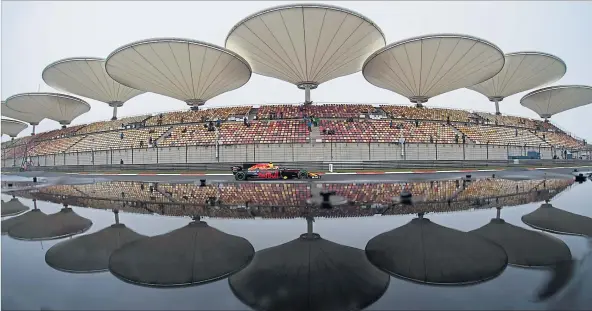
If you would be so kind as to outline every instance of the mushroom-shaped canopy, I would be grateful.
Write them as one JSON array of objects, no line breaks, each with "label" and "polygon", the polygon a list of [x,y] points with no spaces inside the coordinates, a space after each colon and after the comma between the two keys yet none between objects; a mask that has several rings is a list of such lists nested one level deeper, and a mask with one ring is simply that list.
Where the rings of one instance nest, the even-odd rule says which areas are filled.
[{"label": "mushroom-shaped canopy", "polygon": [[389,284],[389,276],[370,264],[361,250],[322,239],[318,234],[303,234],[300,238],[278,246],[258,251],[250,265],[229,278],[229,284],[234,294],[245,304],[256,310],[360,310],[375,302],[383,295]]},{"label": "mushroom-shaped canopy", "polygon": [[367,81],[376,86],[389,90],[406,97],[412,102],[420,104],[435,96],[461,88],[468,87],[490,79],[501,71],[505,61],[503,53],[497,46],[482,39],[466,35],[452,34],[435,34],[416,37],[390,44],[374,53],[365,61],[362,71]]},{"label": "mushroom-shaped canopy", "polygon": [[521,105],[530,109],[537,113],[541,118],[549,118],[553,115],[575,108],[587,105],[592,103],[592,86],[576,85],[563,85],[561,86],[552,86],[533,91],[525,95],[520,101]]},{"label": "mushroom-shaped canopy", "polygon": [[24,113],[33,114],[37,116],[43,116],[58,122],[63,125],[68,125],[77,117],[89,111],[91,107],[88,103],[78,98],[68,95],[53,93],[23,93],[9,97],[6,101],[6,105],[12,109]]},{"label": "mushroom-shaped canopy", "polygon": [[379,268],[395,276],[423,283],[449,285],[477,283],[493,278],[501,273],[505,268],[508,262],[508,258],[503,248],[489,241],[478,236],[438,225],[425,218],[415,218],[404,226],[381,234],[371,239],[366,246],[366,253],[369,260]]},{"label": "mushroom-shaped canopy", "polygon": [[109,262],[109,270],[116,276],[126,281],[142,285],[167,287],[193,285],[221,279],[245,267],[252,260],[254,253],[254,248],[246,239],[224,233],[207,225],[207,222],[195,221],[184,227],[162,235],[137,240],[127,244],[112,253]]},{"label": "mushroom-shaped canopy", "polygon": [[90,57],[78,57],[76,58],[68,58],[57,61],[49,65],[43,70],[42,77],[46,84],[56,89],[99,101],[114,105],[120,105],[132,98],[145,92],[122,85],[111,78],[107,73],[105,69],[105,60],[100,58]]},{"label": "mushroom-shaped canopy", "polygon": [[550,235],[521,228],[507,223],[502,219],[492,219],[490,223],[471,232],[491,241],[503,247],[508,256],[508,263],[513,265],[527,267],[552,266],[560,262],[569,261],[572,257],[568,246],[562,241]]},{"label": "mushroom-shaped canopy", "polygon": [[223,93],[236,89],[247,83],[251,75],[251,67],[241,56],[227,49],[211,44],[194,40],[174,38],[158,38],[134,42],[119,48],[110,54],[107,58],[105,67],[108,75],[116,81],[128,87],[148,92],[156,93],[181,100],[192,106],[202,105],[208,100]]},{"label": "mushroom-shaped canopy", "polygon": [[526,224],[534,228],[555,233],[587,236],[588,237],[592,237],[592,218],[576,214],[560,209],[553,207],[552,204],[544,203],[536,210],[528,214],[522,216],[522,221]]},{"label": "mushroom-shaped canopy", "polygon": [[48,250],[45,256],[45,260],[48,265],[58,270],[69,272],[96,272],[108,270],[109,258],[113,252],[128,243],[144,237],[128,228],[123,224],[114,224],[95,233],[94,233],[63,241],[55,245]]},{"label": "mushroom-shaped canopy", "polygon": [[324,82],[360,71],[363,63],[369,55],[386,44],[384,34],[371,20],[358,13],[343,8],[322,4],[291,4],[271,8],[252,14],[235,25],[227,36],[225,46],[243,56],[251,65],[255,73],[271,77],[297,85],[309,84],[313,88]]},{"label": "mushroom-shaped canopy", "polygon": [[4,119],[1,119],[1,133],[4,134],[8,135],[13,138],[17,136],[21,132],[29,126],[25,123],[17,120]]},{"label": "mushroom-shaped canopy", "polygon": [[1,106],[1,114],[2,116],[18,120],[23,121],[32,125],[37,125],[46,117],[33,114],[25,113],[20,112],[12,109],[7,106],[4,101],[2,101]]},{"label": "mushroom-shaped canopy", "polygon": [[504,98],[512,95],[555,82],[565,75],[567,68],[565,63],[559,58],[553,55],[539,52],[517,52],[505,54],[505,63],[503,69],[496,75],[492,78],[481,83],[469,87],[467,88],[482,94],[492,101],[500,101]]},{"label": "mushroom-shaped canopy", "polygon": [[49,216],[38,209],[34,209],[26,213],[3,221],[2,221],[0,226],[2,234],[8,233],[11,229],[18,226],[18,225],[32,223],[36,223],[45,219],[45,218]]},{"label": "mushroom-shaped canopy", "polygon": [[17,224],[8,231],[8,235],[16,239],[29,240],[41,240],[56,239],[70,236],[81,233],[87,230],[91,227],[92,223],[89,219],[84,218],[75,213],[71,208],[62,208],[59,212],[29,221]]},{"label": "mushroom-shaped canopy", "polygon": [[17,198],[13,198],[7,202],[2,201],[1,208],[1,216],[12,216],[20,214],[30,209],[28,207],[21,203],[19,199]]}]

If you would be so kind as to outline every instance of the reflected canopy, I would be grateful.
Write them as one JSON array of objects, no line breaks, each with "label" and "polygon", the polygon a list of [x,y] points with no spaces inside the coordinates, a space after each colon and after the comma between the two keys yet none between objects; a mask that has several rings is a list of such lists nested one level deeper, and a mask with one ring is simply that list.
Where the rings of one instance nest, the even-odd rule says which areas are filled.
[{"label": "reflected canopy", "polygon": [[379,268],[395,276],[423,283],[449,285],[478,283],[496,277],[504,270],[508,262],[508,258],[505,252],[501,247],[478,236],[449,228],[433,223],[428,219],[419,217],[414,219],[402,227],[383,233],[371,239],[366,246],[366,253],[369,260]]},{"label": "reflected canopy", "polygon": [[256,310],[357,310],[365,308],[380,298],[385,293],[390,277],[369,263],[362,250],[328,241],[313,233],[309,220],[309,233],[302,234],[299,238],[278,246],[258,251],[250,265],[229,278],[229,284],[234,294],[244,303]]},{"label": "reflected canopy", "polygon": [[19,199],[13,197],[12,199],[7,202],[2,201],[1,208],[1,216],[12,216],[20,214],[30,209],[28,207],[21,203]]},{"label": "reflected canopy", "polygon": [[193,285],[214,281],[225,277],[241,269],[250,262],[254,254],[254,248],[246,239],[225,233],[209,226],[205,221],[193,221],[184,227],[165,234],[134,241],[113,252],[109,261],[109,270],[116,276],[128,282],[142,285],[167,287]]},{"label": "reflected canopy", "polygon": [[549,266],[562,262],[571,260],[572,256],[568,246],[562,241],[550,235],[526,229],[507,223],[501,218],[495,218],[488,224],[470,232],[489,240],[503,247],[508,256],[508,263],[513,265],[526,267]]},{"label": "reflected canopy", "polygon": [[538,209],[526,215],[522,216],[522,221],[526,224],[534,228],[555,233],[578,235],[592,237],[592,218],[576,214],[560,209],[553,207],[552,204],[546,203],[541,205]]},{"label": "reflected canopy", "polygon": [[113,252],[128,243],[145,237],[126,227],[125,224],[120,224],[116,213],[116,223],[95,233],[85,235],[69,240],[63,241],[55,245],[48,250],[45,256],[45,260],[48,265],[58,270],[69,272],[99,272],[108,270],[109,258]]},{"label": "reflected canopy", "polygon": [[47,215],[46,217],[41,217],[25,222],[17,224],[8,231],[8,235],[16,239],[29,240],[39,240],[56,239],[70,236],[81,233],[87,230],[91,227],[92,223],[90,220],[80,216],[74,212],[71,208],[66,207],[54,214]]}]

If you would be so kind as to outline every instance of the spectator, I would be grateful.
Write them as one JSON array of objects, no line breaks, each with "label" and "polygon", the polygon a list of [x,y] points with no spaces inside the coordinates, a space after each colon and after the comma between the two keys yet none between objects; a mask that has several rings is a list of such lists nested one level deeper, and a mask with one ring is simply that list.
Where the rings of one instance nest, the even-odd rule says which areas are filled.
[{"label": "spectator", "polygon": [[433,143],[434,142],[433,137],[431,134],[429,137],[430,143]]},{"label": "spectator", "polygon": [[459,142],[459,136],[456,132],[455,136],[454,140],[456,141],[454,142],[458,144]]},{"label": "spectator", "polygon": [[418,127],[419,127],[419,122],[416,118],[415,122],[415,126]]},{"label": "spectator", "polygon": [[124,163],[123,159],[120,159],[120,165],[123,165]]},{"label": "spectator", "polygon": [[515,129],[515,135],[517,138],[518,134],[518,129]]},{"label": "spectator", "polygon": [[449,126],[450,124],[450,116],[447,116],[447,121],[446,122]]},{"label": "spectator", "polygon": [[216,123],[216,127],[218,127],[218,129],[221,125],[221,121],[219,118]]},{"label": "spectator", "polygon": [[389,126],[392,130],[393,126],[393,122],[391,118]]},{"label": "spectator", "polygon": [[120,139],[123,139],[124,138],[124,134],[122,131],[120,134]]},{"label": "spectator", "polygon": [[462,143],[465,144],[466,142],[466,137],[464,133],[462,136]]}]

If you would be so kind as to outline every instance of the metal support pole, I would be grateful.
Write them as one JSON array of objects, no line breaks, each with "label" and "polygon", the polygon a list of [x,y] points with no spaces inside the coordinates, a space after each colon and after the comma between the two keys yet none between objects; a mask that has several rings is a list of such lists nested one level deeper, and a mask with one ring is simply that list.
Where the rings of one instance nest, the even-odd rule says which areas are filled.
[{"label": "metal support pole", "polygon": [[494,101],[496,110],[496,115],[501,115],[501,113],[499,107],[499,101],[497,100]]},{"label": "metal support pole", "polygon": [[310,97],[311,97],[310,94],[310,86],[305,86],[305,103],[309,103],[311,102]]},{"label": "metal support pole", "polygon": [[117,106],[113,106],[113,113],[111,121],[112,120],[117,120],[117,108],[118,108]]}]

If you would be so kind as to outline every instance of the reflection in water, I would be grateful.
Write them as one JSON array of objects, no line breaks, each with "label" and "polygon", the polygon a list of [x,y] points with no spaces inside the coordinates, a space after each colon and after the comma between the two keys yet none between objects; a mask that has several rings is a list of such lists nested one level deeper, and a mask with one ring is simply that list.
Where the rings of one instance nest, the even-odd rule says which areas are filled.
[{"label": "reflection in water", "polygon": [[6,234],[13,228],[18,226],[18,225],[30,223],[36,223],[39,221],[41,221],[47,217],[47,214],[39,210],[36,205],[36,200],[33,200],[34,204],[34,209],[24,214],[1,221],[1,226],[2,234]]},{"label": "reflection in water", "polygon": [[45,260],[48,265],[56,269],[67,272],[98,272],[108,270],[109,257],[115,250],[128,243],[144,237],[128,228],[124,224],[119,223],[118,210],[114,210],[115,218],[115,224],[112,225],[97,232],[72,239],[63,241],[55,245],[48,250],[45,256]]},{"label": "reflection in water", "polygon": [[184,227],[162,235],[137,240],[128,244],[113,252],[109,261],[109,269],[113,274],[126,281],[143,285],[158,286],[182,286],[198,284],[213,281],[227,276],[241,269],[252,260],[254,252],[253,246],[244,238],[227,234],[211,227],[206,223],[197,219]]},{"label": "reflection in water", "polygon": [[508,263],[513,265],[527,267],[552,266],[558,263],[571,260],[571,253],[568,247],[563,241],[546,234],[524,229],[507,223],[500,217],[500,212],[501,208],[498,208],[497,218],[492,219],[490,223],[470,232],[492,241],[503,247],[508,256]]},{"label": "reflection in water", "polygon": [[13,198],[7,202],[6,202],[2,200],[1,205],[1,215],[2,217],[7,216],[14,216],[22,213],[28,210],[29,210],[29,208],[21,203],[17,197],[16,199],[13,195]]},{"label": "reflection in water", "polygon": [[[240,301],[257,310],[348,310],[365,308],[380,298],[398,291],[412,283],[391,279],[384,271],[402,279],[431,284],[471,284],[496,277],[510,264],[522,266],[549,266],[553,275],[536,294],[540,300],[556,295],[572,280],[578,265],[565,244],[546,235],[505,223],[499,216],[483,227],[468,233],[453,229],[454,225],[441,226],[423,217],[424,213],[438,213],[514,206],[551,199],[572,184],[573,180],[511,180],[486,178],[468,181],[459,180],[388,183],[214,183],[203,186],[177,183],[105,182],[90,184],[56,184],[41,188],[12,192],[17,196],[61,204],[144,214],[193,217],[194,221],[185,226],[161,235],[145,237],[118,223],[97,232],[58,243],[45,253],[46,264],[56,269],[71,272],[108,271],[128,283],[162,287],[200,284],[229,277],[228,282],[216,282],[195,289],[212,288],[234,294]],[[48,238],[66,234],[72,235],[88,229],[91,221],[67,210],[49,216],[36,209],[3,221],[1,230],[13,236],[28,234],[28,238]],[[378,217],[375,221],[389,220],[388,227],[374,231],[361,241],[349,243],[344,233],[343,245],[322,238],[312,231],[312,218],[324,218],[420,214],[402,227],[377,235],[391,229],[400,217]],[[259,235],[241,230],[242,223],[261,224],[260,218],[302,218],[308,219],[309,232],[287,243],[279,237],[257,252],[251,243]],[[562,232],[582,232],[580,221],[560,222]],[[223,224],[241,224],[218,231],[200,219],[208,216],[213,227]],[[330,194],[328,207],[321,198],[325,194]],[[367,217],[362,222],[375,224],[374,219]],[[137,216],[143,219],[163,219],[158,217]],[[226,221],[219,218],[250,219]],[[340,231],[358,228],[350,225]],[[323,232],[324,237],[337,241]],[[359,249],[366,244],[366,252]]]},{"label": "reflection in water", "polygon": [[308,232],[296,239],[281,245],[258,251],[253,260],[247,267],[229,278],[229,284],[234,294],[246,304],[256,310],[357,310],[365,308],[383,295],[389,285],[389,277],[368,262],[362,250],[328,241],[312,231],[312,217],[307,217]]},{"label": "reflection in water", "polygon": [[526,215],[522,216],[522,221],[526,224],[534,228],[556,233],[565,234],[571,234],[592,237],[592,218],[587,217],[576,214],[560,209],[554,207],[547,202],[533,212]]},{"label": "reflection in water", "polygon": [[468,284],[480,282],[490,279],[500,274],[507,264],[508,257],[501,247],[480,237],[436,224],[425,218],[419,216],[403,226],[381,234],[371,239],[366,246],[366,253],[368,258],[373,264],[392,275],[428,284]]},{"label": "reflection in water", "polygon": [[9,229],[8,234],[11,237],[24,240],[41,240],[61,238],[81,233],[87,230],[91,227],[92,223],[89,219],[84,218],[78,215],[70,208],[65,205],[59,212],[42,217],[37,217],[24,222],[18,223]]}]

